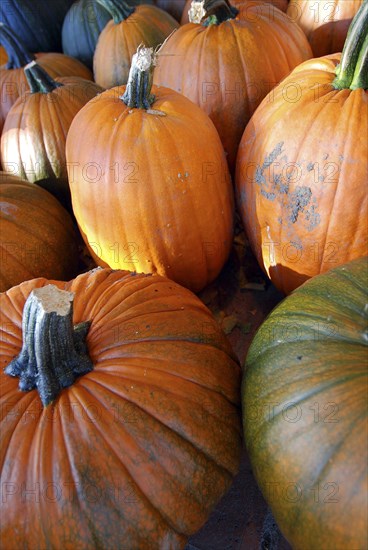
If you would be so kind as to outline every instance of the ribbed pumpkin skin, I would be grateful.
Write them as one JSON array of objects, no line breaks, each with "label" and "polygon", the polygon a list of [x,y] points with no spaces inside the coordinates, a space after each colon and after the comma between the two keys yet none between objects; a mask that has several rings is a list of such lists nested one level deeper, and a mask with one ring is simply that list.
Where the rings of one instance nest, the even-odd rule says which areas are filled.
[{"label": "ribbed pumpkin skin", "polygon": [[279,290],[287,294],[309,278],[368,253],[367,230],[368,202],[366,193],[368,178],[368,146],[366,137],[368,132],[368,94],[363,89],[337,91],[331,86],[341,55],[337,54],[305,62],[293,71],[261,104],[246,128],[239,147],[236,172],[236,185],[238,205],[248,237],[259,263]]},{"label": "ribbed pumpkin skin", "polygon": [[230,485],[238,468],[241,445],[240,402],[240,369],[228,342],[209,311],[192,293],[163,278],[137,275],[108,270],[93,270],[68,283],[55,283],[60,288],[75,292],[74,321],[92,320],[86,343],[95,368],[64,391],[44,410],[36,390],[26,393],[17,391],[18,380],[4,374],[3,368],[21,349],[21,314],[25,300],[32,289],[50,283],[44,279],[34,280],[14,288],[0,297],[0,383],[2,420],[1,425],[1,483],[6,487],[40,488],[40,500],[22,498],[21,490],[3,499],[1,537],[4,547],[10,550],[24,547],[75,550],[88,550],[92,548],[175,549],[184,548],[186,539],[206,521],[212,509]]},{"label": "ribbed pumpkin skin", "polygon": [[316,0],[312,2],[309,0],[290,0],[287,13],[293,20],[297,22],[304,31],[311,45],[313,51],[314,57],[318,57],[330,54],[342,52],[343,47],[349,26],[353,18],[362,4],[363,0]]},{"label": "ribbed pumpkin skin", "polygon": [[104,90],[93,82],[76,77],[62,77],[54,79],[64,85],[47,94],[25,92],[15,103],[10,110],[5,122],[1,139],[1,161],[4,169],[20,177],[32,182],[41,184],[58,197],[69,196],[69,190],[65,154],[65,147],[67,132],[76,113],[91,99]]},{"label": "ribbed pumpkin skin", "polygon": [[108,90],[87,104],[74,119],[67,138],[66,152],[73,209],[83,237],[99,265],[119,269],[164,275],[195,291],[201,290],[219,274],[230,252],[233,233],[233,190],[222,146],[214,126],[205,113],[183,96],[171,90],[153,86],[152,93],[157,97],[151,109],[163,111],[167,116],[152,115],[143,109],[130,109],[119,98],[125,90],[124,86]]},{"label": "ribbed pumpkin skin", "polygon": [[34,53],[38,51],[51,52],[61,52],[61,30],[64,17],[74,0],[31,0],[4,0],[0,5],[0,20],[13,29],[21,36],[24,43],[29,51]]},{"label": "ribbed pumpkin skin", "polygon": [[[100,33],[111,18],[110,13],[101,5],[95,0],[78,0],[72,4],[64,19],[62,30],[62,42],[63,52],[68,55],[75,57],[91,68],[93,67],[93,57],[98,38]],[[153,3],[153,0],[130,0],[129,5],[132,5],[144,3],[148,4]]]},{"label": "ribbed pumpkin skin", "polygon": [[22,282],[36,277],[67,278],[75,276],[78,262],[76,235],[71,218],[68,213],[53,196],[40,187],[0,171],[0,252],[1,256],[0,275],[0,293]]},{"label": "ribbed pumpkin skin", "polygon": [[273,17],[270,18],[268,5],[254,2],[247,12],[249,16],[244,19],[229,20],[217,25],[206,26],[190,23],[184,25],[175,32],[161,49],[158,64],[154,76],[154,83],[171,88],[182,93],[198,105],[209,115],[220,135],[228,160],[230,171],[234,170],[237,149],[246,124],[258,105],[269,91],[297,65],[312,56],[309,44],[302,30],[279,10],[273,10]]},{"label": "ribbed pumpkin skin", "polygon": [[281,530],[295,550],[310,550],[317,547],[326,550],[362,549],[367,547],[366,513],[367,507],[367,356],[367,258],[362,258],[334,269],[307,282],[279,305],[259,329],[249,349],[242,389],[243,415],[245,438],[255,476]]},{"label": "ribbed pumpkin skin", "polygon": [[126,19],[118,24],[110,20],[101,33],[96,46],[93,63],[95,81],[105,88],[109,88],[127,83],[132,58],[141,42],[147,47],[155,47],[162,43],[173,30],[179,26],[176,20],[166,12],[152,5],[141,5],[136,7],[134,12]]},{"label": "ribbed pumpkin skin", "polygon": [[[13,69],[7,69],[3,66],[0,70],[0,130],[1,133],[8,112],[19,96],[29,90],[29,86],[25,76],[23,68]],[[37,63],[48,72],[52,78],[63,76],[77,76],[89,80],[93,80],[93,76],[90,70],[78,60],[60,53],[40,53],[36,55]]]}]

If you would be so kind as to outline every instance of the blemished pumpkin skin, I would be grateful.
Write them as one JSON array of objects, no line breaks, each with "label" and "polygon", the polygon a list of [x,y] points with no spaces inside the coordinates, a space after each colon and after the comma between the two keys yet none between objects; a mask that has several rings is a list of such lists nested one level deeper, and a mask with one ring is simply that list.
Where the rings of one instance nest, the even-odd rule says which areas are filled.
[{"label": "blemished pumpkin skin", "polygon": [[209,25],[190,23],[183,25],[168,39],[159,52],[159,61],[154,76],[154,84],[171,88],[183,94],[203,109],[212,120],[219,134],[226,153],[230,172],[234,173],[237,150],[244,128],[258,105],[271,89],[296,66],[313,55],[303,31],[282,12],[275,9],[271,18],[268,3],[253,2],[247,10],[245,19],[231,18],[218,24]]},{"label": "blemished pumpkin skin", "polygon": [[305,33],[311,45],[314,57],[318,57],[330,54],[342,52],[343,47],[349,26],[353,18],[362,4],[363,0],[290,0],[287,13],[294,21],[298,23]]},{"label": "blemished pumpkin skin", "polygon": [[[100,269],[79,276],[69,283],[50,281],[59,288],[74,292],[73,323],[92,321],[85,341],[94,368],[65,389],[48,405],[43,407],[36,388],[26,393],[18,390],[18,379],[4,373],[4,368],[20,351],[22,344],[22,310],[31,290],[49,284],[47,279],[37,279],[13,288],[0,296],[0,313],[1,469],[1,485],[14,492],[5,494],[2,503],[1,542],[9,550],[25,547],[75,550],[87,550],[92,548],[183,549],[187,538],[204,524],[213,508],[229,487],[239,467],[242,433],[240,419],[240,368],[227,340],[210,312],[196,296],[165,278]],[[22,498],[22,489],[39,490],[39,499]]]},{"label": "blemished pumpkin skin", "polygon": [[[70,195],[66,165],[65,150],[66,137],[71,123],[77,112],[91,99],[104,90],[94,82],[77,77],[63,77],[50,80],[50,86],[45,74],[40,76],[37,72],[37,78],[41,79],[36,84],[36,89],[28,91],[20,96],[11,108],[6,118],[1,138],[1,160],[4,170],[44,187],[53,194],[67,206],[70,201]],[[27,71],[32,72],[41,70],[36,62],[33,67],[27,66]],[[41,91],[43,84],[46,88]]]},{"label": "blemished pumpkin skin", "polygon": [[162,43],[180,24],[168,13],[152,5],[140,5],[133,8],[127,6],[123,9],[133,10],[130,15],[118,17],[109,21],[99,36],[95,51],[93,63],[94,78],[96,82],[105,88],[109,88],[127,83],[132,58],[136,51],[138,46],[143,43],[146,47],[155,47]]},{"label": "blemished pumpkin skin", "polygon": [[[240,13],[240,17],[245,18],[248,16],[254,20],[256,19],[255,13],[250,11],[248,15],[248,10],[253,4],[258,4],[259,0],[232,0],[231,5],[239,9]],[[261,0],[268,5],[269,3],[268,12],[272,18],[273,12],[272,8],[275,7],[286,13],[288,5],[288,0]],[[182,25],[189,22],[188,12],[191,6],[192,0],[187,0],[183,9],[182,14],[180,21]]]},{"label": "blemished pumpkin skin", "polygon": [[27,51],[27,50],[19,37],[15,35],[13,30],[4,25],[0,25],[0,39],[2,43],[6,45],[6,49],[8,57],[6,65],[0,67],[0,133],[1,133],[5,119],[11,107],[18,98],[18,97],[30,89],[24,72],[24,68],[27,64],[36,59],[38,64],[41,66],[54,78],[61,76],[77,76],[89,80],[93,80],[92,72],[78,60],[61,53],[39,53],[33,54]]},{"label": "blemished pumpkin skin", "polygon": [[[351,64],[355,84],[341,84],[347,71],[337,76],[344,59],[340,53],[310,60],[300,65],[264,99],[245,129],[239,148],[236,171],[236,192],[239,211],[251,245],[260,265],[278,289],[287,294],[309,278],[368,253],[367,229],[368,209],[367,187],[368,177],[368,90],[367,73],[363,65],[358,62],[354,74],[354,59]],[[365,12],[361,12],[368,22],[368,5],[365,3]],[[363,23],[363,31],[367,32],[367,26]]]},{"label": "blemished pumpkin skin", "polygon": [[24,281],[38,277],[60,278],[67,279],[76,275],[78,263],[77,238],[72,219],[68,213],[50,193],[36,185],[4,172],[0,172],[0,246],[1,250],[0,277],[0,293]]},{"label": "blemished pumpkin skin", "polygon": [[[195,292],[199,291],[216,278],[229,256],[233,237],[234,219],[233,189],[222,145],[213,123],[201,109],[182,95],[168,88],[152,86],[153,102],[150,109],[130,107],[121,99],[124,93],[135,88],[134,84],[109,89],[87,104],[75,117],[69,131],[66,144],[66,154],[73,211],[84,239],[98,265],[119,269],[164,275]],[[152,97],[148,88],[147,96]]]},{"label": "blemished pumpkin skin", "polygon": [[255,477],[280,529],[295,550],[309,550],[316,548],[328,550],[362,549],[367,547],[366,513],[367,509],[367,466],[368,462],[367,429],[367,300],[368,258],[360,258],[309,280],[281,302],[261,326],[255,336],[248,351],[242,385],[243,421],[245,440]]}]

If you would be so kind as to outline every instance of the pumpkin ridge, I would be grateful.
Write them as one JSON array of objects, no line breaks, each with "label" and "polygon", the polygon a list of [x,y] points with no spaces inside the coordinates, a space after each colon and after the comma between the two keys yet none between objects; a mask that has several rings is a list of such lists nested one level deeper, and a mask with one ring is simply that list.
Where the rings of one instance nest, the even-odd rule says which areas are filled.
[{"label": "pumpkin ridge", "polygon": [[339,442],[334,446],[325,460],[324,464],[316,476],[314,481],[312,482],[313,486],[318,486],[319,481],[317,480],[323,476],[325,477],[325,473],[333,466],[331,458],[341,449],[348,444],[349,438],[352,436],[353,432],[359,428],[359,419],[365,419],[368,413],[362,413],[352,421],[346,429],[346,436],[345,434],[341,437]]},{"label": "pumpkin ridge", "polygon": [[365,295],[367,295],[367,289],[366,285],[360,285],[360,279],[352,277],[349,272],[344,269],[340,269],[335,271],[335,276],[349,281],[349,283],[357,289],[361,291]]},{"label": "pumpkin ridge", "polygon": [[[329,379],[305,393],[301,394],[300,398],[297,402],[293,396],[293,403],[298,405],[301,403],[307,402],[310,398],[319,393],[324,391],[329,388],[334,388],[346,383],[346,382],[353,381],[357,378],[363,378],[367,376],[366,370],[364,370],[359,372],[359,371],[352,374],[342,376],[339,378]],[[272,393],[258,394],[258,397],[263,400],[273,396],[273,391]],[[278,385],[277,390],[280,391],[290,386],[290,383],[286,384]],[[281,415],[282,415],[283,411],[278,412],[280,413],[273,413],[272,419],[276,418]],[[300,381],[306,380],[307,381],[311,378],[308,375],[298,379]],[[269,423],[269,420],[266,420],[265,423]],[[252,372],[258,372],[253,369]]]},{"label": "pumpkin ridge", "polygon": [[[89,376],[87,380],[83,380],[83,388],[90,394],[95,397],[89,386],[88,381],[92,381],[103,388],[108,390],[113,394],[125,400],[144,413],[148,417],[154,418],[157,423],[164,427],[165,431],[172,432],[176,434],[181,439],[186,443],[192,446],[197,451],[201,453],[207,460],[216,465],[219,469],[223,470],[225,474],[231,476],[233,475],[227,467],[219,463],[202,448],[198,446],[198,444],[192,440],[187,439],[186,434],[181,433],[174,427],[167,424],[156,415],[154,410],[148,411],[139,404],[114,390],[114,388],[105,384],[100,381],[93,380],[93,377]],[[165,387],[165,391],[175,396],[175,392],[169,392]],[[188,400],[186,398],[179,396],[181,401]],[[158,385],[154,386],[150,383],[150,387],[156,387],[160,389]],[[217,394],[219,393],[213,390],[208,390],[214,393]],[[215,416],[209,412],[208,416]],[[134,378],[133,382],[138,382]],[[193,402],[197,405],[199,403]],[[233,406],[235,404],[229,403]],[[241,432],[239,429],[239,435]]]},{"label": "pumpkin ridge", "polygon": [[[154,505],[152,501],[147,495],[138,482],[135,477],[130,471],[126,463],[121,460],[111,440],[107,440],[103,431],[98,426],[96,422],[94,426],[101,439],[103,440],[114,455],[116,460],[122,465],[128,477],[132,482],[135,488],[139,490],[141,497],[145,502],[146,506],[152,510],[156,514],[168,525],[173,532],[178,532],[183,535],[186,534],[179,529],[179,526],[173,526],[168,517],[164,516],[162,512]],[[131,442],[136,449],[142,450],[146,456],[147,452],[129,432],[125,427],[123,422],[118,425],[121,426],[125,434],[125,438]],[[76,399],[78,400],[82,407],[83,405],[78,394],[79,393],[74,391]],[[103,406],[106,411],[110,410],[106,407],[105,403],[99,400],[99,404]],[[167,471],[162,464],[160,464],[161,470]],[[183,440],[187,443],[191,443],[187,440]],[[89,393],[87,388],[83,388]],[[85,509],[83,513],[87,513]],[[125,520],[129,520],[126,516]],[[163,426],[168,429],[166,425]],[[168,474],[170,476],[169,471]]]},{"label": "pumpkin ridge", "polygon": [[[327,252],[326,243],[329,242],[328,237],[331,223],[332,215],[339,190],[341,194],[341,185],[339,185],[341,178],[341,171],[338,175],[338,180],[335,184],[333,199],[330,203],[330,209],[327,216],[327,227],[324,233],[324,241],[322,247],[323,252],[321,256],[320,255],[321,259],[319,267],[319,270],[321,273],[325,255]],[[338,153],[345,159],[345,152],[348,142],[348,138],[340,141],[342,141],[342,150]],[[350,111],[349,115],[345,116],[346,124],[348,126],[351,120],[350,114],[354,107],[354,102],[351,100]],[[334,119],[335,125],[336,129],[336,122],[339,128],[340,124],[341,118],[342,109],[341,109],[339,118]],[[345,134],[345,129],[341,132]],[[344,104],[345,106],[347,101],[345,101]],[[325,104],[328,105],[328,103]]]},{"label": "pumpkin ridge", "polygon": [[[320,295],[313,292],[303,292],[304,297],[313,297],[317,300],[319,305],[326,303],[327,307],[331,303],[339,305],[338,296],[331,294],[327,296],[325,295]],[[325,321],[328,320],[324,314],[315,315],[314,310],[309,309],[304,311],[298,311],[295,318],[300,318],[311,317]],[[357,316],[361,318],[361,309],[354,309],[356,308],[351,306],[354,304],[344,304],[344,308],[351,316],[353,313],[355,318]],[[336,321],[340,324],[342,318],[346,317],[346,313],[342,312],[339,312],[339,316],[334,319]],[[284,309],[281,307],[279,311],[275,316],[275,318],[281,316],[281,319],[284,315]],[[363,297],[367,295],[362,293]]]},{"label": "pumpkin ridge", "polygon": [[[355,378],[364,377],[368,375],[364,372],[359,375],[349,376],[341,380],[337,383],[326,383],[319,386],[317,392],[314,387],[314,389],[308,392],[307,396],[297,400],[293,397],[292,405],[300,406],[301,403],[307,403],[310,399],[329,388],[334,387],[338,385],[346,383],[347,380],[354,380]],[[280,406],[280,411],[276,413],[273,409],[272,416],[272,420],[268,417],[263,418],[258,420],[258,424],[256,429],[252,428],[252,441],[255,442],[258,438],[259,434],[268,429],[272,429],[273,425],[276,421],[276,419],[280,418],[284,413]],[[273,392],[271,394],[267,394],[264,396],[262,396],[262,400],[269,395],[271,396],[271,404],[274,395]],[[289,384],[285,384],[277,389],[286,388]],[[245,416],[245,424],[247,423],[247,419]]]},{"label": "pumpkin ridge", "polygon": [[[24,419],[23,415],[19,415],[19,417],[14,427],[8,440],[8,445],[7,444],[6,449],[2,442],[2,448],[5,449],[4,456],[4,460],[0,465],[1,471],[3,471],[4,465],[6,461],[8,454],[11,449],[11,445],[9,443],[13,440],[16,435],[17,429],[21,423]],[[27,398],[30,400],[27,406],[27,410],[38,401],[38,395],[34,395],[34,398],[28,397],[33,395],[29,392],[26,392],[25,395],[20,398],[14,406],[18,406],[21,401]],[[35,432],[37,428],[37,424],[32,422],[33,430]],[[16,385],[14,393],[20,393]],[[31,413],[33,415],[36,413],[33,411],[37,410],[37,407],[34,408]],[[1,433],[4,433],[5,430],[1,429]],[[0,424],[1,427],[3,420]],[[40,411],[41,416],[42,411]],[[1,457],[2,452],[0,456]]]},{"label": "pumpkin ridge", "polygon": [[[174,373],[170,372],[165,375],[187,382],[207,391],[220,396],[231,406],[238,408],[239,405],[238,402],[232,401],[227,395],[215,388],[209,387],[189,378],[184,377]],[[96,372],[100,372],[100,374],[102,370],[105,376],[115,378],[116,373],[110,370],[106,373],[97,362],[95,366]],[[139,380],[133,377],[125,376],[124,377],[127,381],[131,381],[139,384]],[[177,396],[182,399],[181,395],[176,392],[170,390],[166,388],[167,393],[171,393],[173,396]],[[92,371],[87,380],[92,380],[97,383],[93,376]],[[150,385],[160,388],[156,383],[150,382]],[[98,383],[107,389],[111,389],[100,382]],[[153,368],[154,372],[162,371],[160,369]],[[112,392],[117,395],[121,395],[116,392]],[[195,401],[191,401],[195,404],[199,404]],[[112,361],[108,359],[104,361]],[[189,401],[191,399],[185,398]],[[142,384],[148,384],[147,382]]]}]

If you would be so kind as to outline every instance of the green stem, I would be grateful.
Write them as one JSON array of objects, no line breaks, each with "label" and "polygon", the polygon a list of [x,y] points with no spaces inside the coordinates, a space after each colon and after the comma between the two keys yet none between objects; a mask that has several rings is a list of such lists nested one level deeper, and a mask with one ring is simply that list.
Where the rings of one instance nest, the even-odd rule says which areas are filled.
[{"label": "green stem", "polygon": [[61,290],[52,284],[33,290],[25,302],[22,321],[23,345],[20,353],[5,369],[5,373],[11,376],[20,378],[19,387],[20,391],[28,391],[37,388],[43,405],[46,406],[54,401],[63,388],[71,386],[78,377],[91,371],[93,367],[85,340],[90,326],[90,322],[81,323],[73,327],[73,293]]},{"label": "green stem", "polygon": [[133,56],[127,84],[125,92],[120,98],[128,107],[146,109],[146,110],[150,109],[151,105],[154,101],[155,97],[150,93],[152,88],[154,67],[155,67],[157,55],[153,48],[146,48],[142,46],[139,46],[137,51]]},{"label": "green stem", "polygon": [[31,93],[42,93],[46,94],[51,92],[58,87],[62,87],[62,84],[55,81],[51,77],[41,66],[36,63],[36,61],[32,61],[24,67],[24,72],[28,82],[30,89]]},{"label": "green stem", "polygon": [[19,38],[8,26],[1,22],[0,23],[0,44],[3,45],[7,53],[8,59],[6,67],[8,69],[15,69],[23,67],[35,59],[34,55],[27,51],[27,49],[23,43]]},{"label": "green stem", "polygon": [[336,70],[336,77],[332,84],[335,89],[355,89],[359,88],[368,89],[368,0],[364,0],[360,8],[352,21],[348,31],[342,54],[340,63]]},{"label": "green stem", "polygon": [[98,4],[100,4],[111,16],[115,24],[117,24],[126,19],[134,12],[136,8],[128,5],[125,1],[119,0],[96,0]]}]

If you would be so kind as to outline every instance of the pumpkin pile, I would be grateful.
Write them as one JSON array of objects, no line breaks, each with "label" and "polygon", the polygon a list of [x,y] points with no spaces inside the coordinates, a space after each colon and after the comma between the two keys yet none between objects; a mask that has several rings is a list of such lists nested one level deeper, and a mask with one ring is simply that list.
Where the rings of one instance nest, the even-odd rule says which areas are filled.
[{"label": "pumpkin pile", "polygon": [[[368,0],[179,0],[55,0],[52,11],[45,0],[10,0],[1,7],[0,198],[0,478],[2,493],[0,540],[7,550],[22,548],[73,548],[181,549],[206,522],[239,471],[242,450],[246,450],[256,480],[284,536],[296,550],[366,548],[367,441],[366,430],[368,231]],[[279,304],[246,342],[244,368],[230,341],[225,325],[205,297],[232,268],[234,255],[238,261],[232,284],[239,290],[251,255],[263,283],[245,288],[274,287]]]}]

